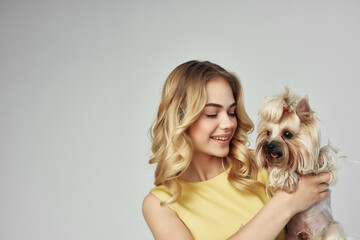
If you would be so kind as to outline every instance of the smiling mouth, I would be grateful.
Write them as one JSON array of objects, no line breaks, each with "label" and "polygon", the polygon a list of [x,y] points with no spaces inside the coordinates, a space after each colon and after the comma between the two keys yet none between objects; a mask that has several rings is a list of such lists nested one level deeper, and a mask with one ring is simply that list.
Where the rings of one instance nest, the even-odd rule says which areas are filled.
[{"label": "smiling mouth", "polygon": [[224,141],[226,141],[230,138],[228,137],[209,137],[212,139]]}]

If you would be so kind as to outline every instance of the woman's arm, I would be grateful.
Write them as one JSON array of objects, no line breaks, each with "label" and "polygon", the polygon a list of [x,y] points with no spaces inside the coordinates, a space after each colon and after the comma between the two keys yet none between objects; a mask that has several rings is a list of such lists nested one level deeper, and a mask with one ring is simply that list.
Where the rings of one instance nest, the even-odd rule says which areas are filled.
[{"label": "woman's arm", "polygon": [[290,219],[297,213],[305,210],[317,202],[328,197],[329,197],[328,185],[327,183],[330,179],[330,173],[324,173],[316,176],[302,176],[297,189],[294,193],[290,194],[283,191],[278,190],[275,194],[259,213],[247,224],[227,240],[244,240],[242,239],[251,240],[274,240]]},{"label": "woman's arm", "polygon": [[[328,185],[327,183],[330,179],[330,173],[323,173],[316,176],[302,176],[297,189],[294,193],[290,194],[283,191],[278,190],[270,200],[254,218],[237,232],[228,240],[274,240],[290,219],[297,213],[305,210],[317,202],[329,196]],[[172,239],[173,240],[193,240],[192,236],[187,228],[174,211],[167,207],[160,206],[160,201],[154,194],[148,194],[143,201],[143,214],[148,225],[156,240]]]},{"label": "woman's arm", "polygon": [[150,193],[144,199],[142,208],[144,217],[148,225],[156,240],[166,240],[170,239],[175,240],[191,240],[193,239],[188,229],[173,210],[166,206],[160,206],[160,200],[154,195]]}]

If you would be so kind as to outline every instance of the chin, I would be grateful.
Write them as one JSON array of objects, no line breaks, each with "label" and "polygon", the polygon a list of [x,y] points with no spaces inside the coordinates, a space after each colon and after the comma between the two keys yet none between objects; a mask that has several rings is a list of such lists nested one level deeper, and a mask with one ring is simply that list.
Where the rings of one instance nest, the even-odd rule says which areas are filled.
[{"label": "chin", "polygon": [[228,156],[229,152],[229,150],[226,151],[218,152],[214,154],[213,155],[217,157],[224,157]]}]

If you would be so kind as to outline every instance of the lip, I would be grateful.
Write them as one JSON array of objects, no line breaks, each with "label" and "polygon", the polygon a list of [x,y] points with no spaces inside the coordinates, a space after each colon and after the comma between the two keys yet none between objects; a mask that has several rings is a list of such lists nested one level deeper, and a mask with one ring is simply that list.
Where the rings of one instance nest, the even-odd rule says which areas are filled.
[{"label": "lip", "polygon": [[210,137],[230,137],[233,135],[231,134],[222,134],[218,135],[213,135]]},{"label": "lip", "polygon": [[[233,134],[222,134],[218,135],[214,135],[209,138],[211,139],[217,143],[222,144],[228,144],[230,142],[232,135]],[[226,140],[218,139],[215,138],[226,138]]]}]

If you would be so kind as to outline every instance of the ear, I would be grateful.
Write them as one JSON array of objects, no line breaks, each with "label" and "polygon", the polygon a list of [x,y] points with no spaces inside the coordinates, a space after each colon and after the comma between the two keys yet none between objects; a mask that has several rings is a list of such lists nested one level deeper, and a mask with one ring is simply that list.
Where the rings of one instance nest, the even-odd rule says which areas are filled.
[{"label": "ear", "polygon": [[313,113],[308,102],[308,96],[304,96],[297,105],[296,108],[296,113],[300,119],[301,123],[309,123],[313,115]]}]

